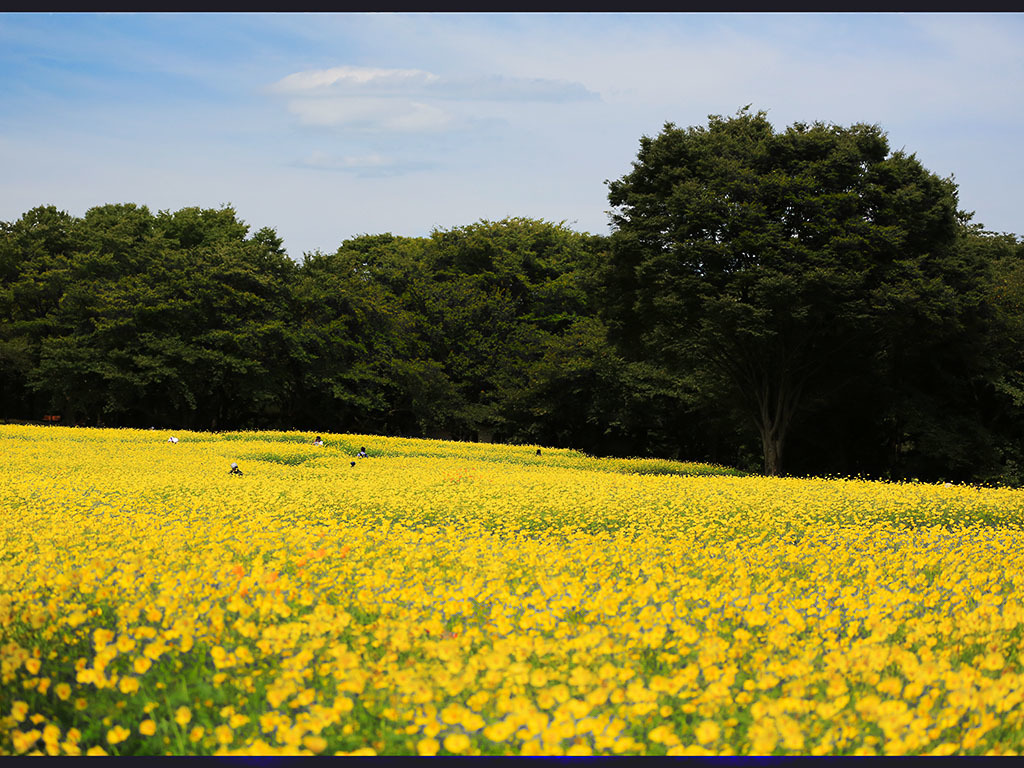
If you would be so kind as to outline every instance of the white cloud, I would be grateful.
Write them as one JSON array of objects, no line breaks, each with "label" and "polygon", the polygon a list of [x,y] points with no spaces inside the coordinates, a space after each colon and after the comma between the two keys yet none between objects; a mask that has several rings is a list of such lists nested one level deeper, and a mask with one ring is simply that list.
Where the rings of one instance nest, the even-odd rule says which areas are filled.
[{"label": "white cloud", "polygon": [[439,76],[421,70],[411,69],[390,69],[343,66],[324,70],[312,70],[296,72],[283,78],[272,85],[270,89],[276,92],[288,94],[316,92],[320,93],[368,90],[380,93],[396,89],[417,89],[439,80]]},{"label": "white cloud", "polygon": [[452,100],[504,101],[554,101],[561,102],[599,99],[598,95],[576,82],[539,77],[520,78],[500,76],[444,77],[420,69],[393,69],[344,66],[323,70],[310,70],[293,73],[272,84],[268,90],[287,95],[335,97],[364,96],[387,97],[400,96]]},{"label": "white cloud", "polygon": [[[527,102],[554,104],[598,100],[599,96],[575,82],[542,78],[520,78],[496,76],[444,77],[419,69],[395,69],[343,66],[329,69],[300,71],[289,75],[272,84],[268,90],[287,97],[287,109],[305,125],[342,127],[389,132],[434,132],[467,126],[498,103]],[[459,118],[445,105],[460,101]]]}]

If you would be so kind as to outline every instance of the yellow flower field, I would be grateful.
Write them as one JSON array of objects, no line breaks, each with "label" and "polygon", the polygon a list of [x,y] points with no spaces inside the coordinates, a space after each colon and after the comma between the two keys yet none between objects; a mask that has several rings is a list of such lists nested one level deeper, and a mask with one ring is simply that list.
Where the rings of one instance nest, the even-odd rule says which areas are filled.
[{"label": "yellow flower field", "polygon": [[[321,448],[306,433],[174,433],[181,442],[168,444],[169,432],[2,426],[0,435],[0,754],[673,754],[1018,754],[1024,741],[1024,604],[1024,492],[1018,490],[730,476],[713,467],[640,460],[592,459],[570,451],[328,434]],[[236,461],[244,476],[227,474]]]}]

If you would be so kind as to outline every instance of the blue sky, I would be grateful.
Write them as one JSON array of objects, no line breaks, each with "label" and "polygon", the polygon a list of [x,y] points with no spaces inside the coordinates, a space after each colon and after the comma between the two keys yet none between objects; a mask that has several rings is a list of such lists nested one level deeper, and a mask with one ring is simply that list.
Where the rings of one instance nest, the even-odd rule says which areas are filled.
[{"label": "blue sky", "polygon": [[156,210],[232,205],[252,228],[275,227],[293,258],[316,249],[330,251],[357,234],[386,232],[416,236],[485,219],[524,216],[560,222],[591,233],[609,232],[606,181],[628,173],[642,135],[656,135],[668,121],[682,127],[704,124],[709,114],[730,115],[745,104],[764,110],[779,131],[794,122],[876,123],[888,133],[891,148],[914,152],[928,169],[943,176],[956,175],[962,206],[989,229],[1024,235],[1024,45],[1024,14],[851,14],[753,13],[635,14],[384,14],[112,14],[6,13],[0,21],[0,220],[13,221],[35,205],[53,204],[75,215],[104,203],[133,202]]}]

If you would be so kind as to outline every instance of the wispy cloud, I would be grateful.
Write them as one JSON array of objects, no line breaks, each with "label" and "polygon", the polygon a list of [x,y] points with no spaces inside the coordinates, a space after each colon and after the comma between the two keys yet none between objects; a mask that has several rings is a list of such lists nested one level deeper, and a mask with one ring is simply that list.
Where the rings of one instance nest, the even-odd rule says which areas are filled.
[{"label": "wispy cloud", "polygon": [[[288,110],[304,124],[323,126],[344,126],[396,132],[425,132],[449,129],[463,124],[445,102],[536,102],[559,103],[600,100],[599,96],[579,83],[541,78],[522,78],[495,76],[445,77],[420,69],[396,69],[344,66],[327,69],[294,72],[269,86],[270,92],[286,97]],[[465,115],[466,108],[457,111]]]},{"label": "wispy cloud", "polygon": [[301,71],[288,75],[270,86],[273,92],[291,95],[349,96],[406,97],[452,100],[505,101],[554,101],[558,102],[596,100],[601,97],[577,82],[540,78],[505,77],[496,75],[467,77],[444,77],[420,69],[393,69],[344,66],[327,69]]},{"label": "wispy cloud", "polygon": [[394,93],[415,93],[440,80],[437,75],[417,69],[389,69],[344,66],[321,70],[310,70],[293,73],[272,84],[271,91],[287,94],[364,94],[369,90],[380,97]]}]

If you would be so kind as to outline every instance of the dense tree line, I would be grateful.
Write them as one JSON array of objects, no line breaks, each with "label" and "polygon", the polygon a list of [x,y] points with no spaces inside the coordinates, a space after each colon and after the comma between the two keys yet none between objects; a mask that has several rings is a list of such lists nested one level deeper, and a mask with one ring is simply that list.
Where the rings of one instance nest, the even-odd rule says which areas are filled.
[{"label": "dense tree line", "polygon": [[878,126],[795,125],[776,133],[763,112],[743,111],[685,130],[668,123],[658,137],[643,137],[631,172],[608,184],[614,227],[610,238],[579,233],[563,225],[519,217],[435,231],[428,237],[364,235],[294,261],[268,226],[253,233],[231,207],[153,212],[133,204],[97,206],[79,218],[45,205],[0,226],[0,418],[34,420],[58,413],[63,424],[209,429],[288,428],[526,442],[573,447],[597,454],[648,455],[711,461],[774,473],[839,474],[1024,483],[1024,241],[986,231],[958,208],[956,185],[927,171],[913,155],[892,151]]}]

